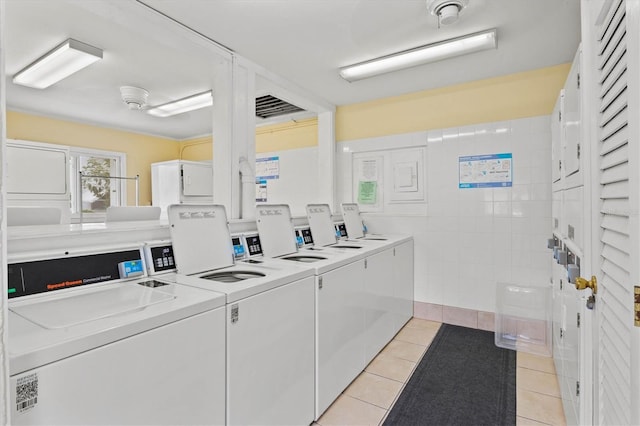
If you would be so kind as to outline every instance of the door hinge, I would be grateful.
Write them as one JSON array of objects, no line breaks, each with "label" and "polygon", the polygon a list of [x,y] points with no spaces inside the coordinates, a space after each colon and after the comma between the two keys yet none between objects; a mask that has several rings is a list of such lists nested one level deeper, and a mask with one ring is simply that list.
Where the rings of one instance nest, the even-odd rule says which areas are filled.
[{"label": "door hinge", "polygon": [[368,259],[364,259],[364,268],[367,269],[368,265]]},{"label": "door hinge", "polygon": [[580,79],[580,73],[578,73],[577,76],[577,88],[580,89],[581,80]]},{"label": "door hinge", "polygon": [[576,381],[576,395],[577,397],[580,396],[580,381]]},{"label": "door hinge", "polygon": [[558,113],[558,119],[560,123],[562,119],[562,113],[560,110]]},{"label": "door hinge", "polygon": [[562,328],[560,328],[560,338],[563,338],[564,336],[564,332]]},{"label": "door hinge", "polygon": [[577,317],[576,322],[577,328],[580,328],[581,324],[581,314],[579,313],[577,313]]},{"label": "door hinge", "polygon": [[558,161],[559,165],[559,171],[563,170],[562,169],[562,161],[560,160]]},{"label": "door hinge", "polygon": [[233,304],[231,307],[231,323],[233,324],[239,321],[239,308],[238,304]]},{"label": "door hinge", "polygon": [[560,283],[560,290],[563,290],[563,281],[561,278]]},{"label": "door hinge", "polygon": [[581,153],[581,146],[578,142],[577,147],[577,159],[580,159]]},{"label": "door hinge", "polygon": [[322,289],[323,287],[323,278],[321,275],[318,279],[318,289]]},{"label": "door hinge", "polygon": [[396,256],[396,249],[394,246],[393,251],[393,256]]}]

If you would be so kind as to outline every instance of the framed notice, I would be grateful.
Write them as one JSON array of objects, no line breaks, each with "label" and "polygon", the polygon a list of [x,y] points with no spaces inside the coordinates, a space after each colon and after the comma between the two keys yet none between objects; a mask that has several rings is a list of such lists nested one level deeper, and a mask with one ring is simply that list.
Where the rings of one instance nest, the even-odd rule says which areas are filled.
[{"label": "framed notice", "polygon": [[280,164],[278,155],[273,157],[256,158],[256,179],[259,180],[275,179],[279,179],[279,164]]},{"label": "framed notice", "polygon": [[513,176],[513,165],[511,152],[498,154],[479,155],[459,157],[459,188],[476,188],[499,187],[511,187]]}]

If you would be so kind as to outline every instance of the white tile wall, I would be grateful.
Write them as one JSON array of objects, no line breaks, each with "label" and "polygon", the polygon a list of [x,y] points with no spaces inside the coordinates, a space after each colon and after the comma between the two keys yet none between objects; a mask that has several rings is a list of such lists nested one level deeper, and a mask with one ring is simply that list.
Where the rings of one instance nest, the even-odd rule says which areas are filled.
[{"label": "white tile wall", "polygon": [[[428,213],[426,217],[376,216],[364,217],[372,232],[411,232],[415,237],[415,301],[495,313],[496,282],[510,282],[529,285],[548,285],[551,273],[545,241],[551,234],[551,140],[549,115],[531,118],[430,131],[426,134],[427,154],[427,185]],[[513,188],[458,189],[458,156],[503,153],[513,153]]]},{"label": "white tile wall", "polygon": [[[551,151],[549,118],[545,116],[502,122],[490,123],[427,132],[428,166],[427,172],[429,211],[426,235],[415,238],[427,238],[427,274],[425,282],[416,277],[416,289],[425,285],[424,302],[491,312],[495,311],[495,283],[503,281],[532,285],[547,285],[550,274],[545,240],[550,235],[551,199],[550,168]],[[458,189],[458,157],[468,155],[513,153],[513,188]],[[431,291],[434,282],[439,283],[440,291]]]}]

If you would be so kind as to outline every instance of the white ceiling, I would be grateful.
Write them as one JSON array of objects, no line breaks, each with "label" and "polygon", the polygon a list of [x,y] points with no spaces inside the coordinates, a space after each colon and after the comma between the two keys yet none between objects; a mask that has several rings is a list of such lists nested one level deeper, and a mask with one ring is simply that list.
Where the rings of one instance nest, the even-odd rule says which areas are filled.
[{"label": "white ceiling", "polygon": [[[436,18],[428,14],[425,0],[91,0],[6,0],[6,37],[7,105],[12,109],[179,139],[209,134],[212,126],[210,108],[165,119],[153,117],[139,111],[129,111],[120,99],[119,87],[125,85],[141,86],[150,92],[149,103],[154,105],[210,89],[213,85],[213,67],[221,58],[210,39],[289,81],[292,85],[262,77],[257,79],[256,90],[262,92],[286,92],[299,87],[301,96],[306,93],[335,105],[344,105],[570,62],[580,40],[580,0],[471,0],[457,23],[438,29]],[[340,67],[422,45],[491,28],[497,28],[499,48],[350,83],[337,76]],[[12,85],[10,77],[29,63],[67,38],[74,38],[105,50],[103,60],[47,89],[39,90]],[[149,8],[154,9],[184,25],[177,25]],[[206,37],[186,30],[185,25]]]}]

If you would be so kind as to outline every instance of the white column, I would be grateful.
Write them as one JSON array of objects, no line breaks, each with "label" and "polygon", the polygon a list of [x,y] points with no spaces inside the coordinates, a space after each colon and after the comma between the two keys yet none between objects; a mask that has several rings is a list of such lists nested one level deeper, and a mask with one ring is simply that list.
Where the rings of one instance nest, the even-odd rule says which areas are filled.
[{"label": "white column", "polygon": [[[251,164],[255,164],[255,73],[246,67],[238,65],[234,56],[231,61],[221,60],[216,64],[213,94],[214,99],[213,112],[213,174],[214,202],[225,206],[229,218],[252,217],[252,213],[255,209],[255,204],[242,208],[242,198],[240,176],[240,161],[243,157]],[[255,185],[253,185],[253,197],[255,201]]]},{"label": "white column", "polygon": [[335,166],[336,152],[335,129],[335,110],[318,113],[318,201],[328,203],[333,214],[337,213],[336,199],[335,192],[336,188],[335,181]]}]

